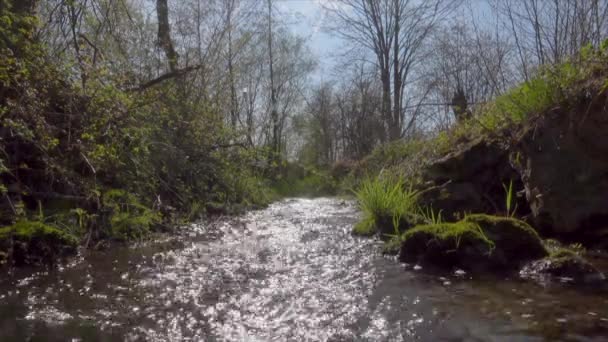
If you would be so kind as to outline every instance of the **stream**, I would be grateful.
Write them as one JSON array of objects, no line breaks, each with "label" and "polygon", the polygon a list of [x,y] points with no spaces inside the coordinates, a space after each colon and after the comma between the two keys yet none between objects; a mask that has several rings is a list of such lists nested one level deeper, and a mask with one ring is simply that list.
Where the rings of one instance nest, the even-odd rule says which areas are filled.
[{"label": "stream", "polygon": [[352,236],[350,232],[359,215],[354,203],[334,198],[288,199],[238,217],[196,224],[182,230],[179,236],[131,247],[112,247],[103,251],[92,251],[52,270],[21,269],[0,278],[0,341],[413,341],[608,341],[608,297],[605,292],[579,288],[566,284],[544,284],[495,276],[474,277],[462,272],[433,272],[381,255],[378,241]]}]

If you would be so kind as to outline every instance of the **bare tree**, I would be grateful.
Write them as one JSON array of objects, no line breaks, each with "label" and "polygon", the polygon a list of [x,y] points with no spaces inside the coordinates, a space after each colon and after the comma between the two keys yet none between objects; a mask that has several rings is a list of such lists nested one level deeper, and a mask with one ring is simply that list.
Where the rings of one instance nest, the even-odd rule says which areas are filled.
[{"label": "bare tree", "polygon": [[512,32],[514,43],[518,51],[521,66],[524,71],[525,80],[530,77],[530,70],[539,65],[555,63],[560,63],[566,58],[576,55],[583,46],[590,44],[597,47],[608,35],[608,0],[508,0],[504,1],[492,0],[491,3],[495,11],[500,14],[505,28]]},{"label": "bare tree", "polygon": [[374,56],[382,86],[382,111],[389,141],[401,138],[411,123],[405,122],[404,96],[411,76],[420,61],[422,48],[440,18],[444,15],[454,2],[442,0],[416,1],[412,0],[336,0],[335,5],[326,7],[334,19],[335,25],[331,26],[332,31],[352,44],[363,47]]}]

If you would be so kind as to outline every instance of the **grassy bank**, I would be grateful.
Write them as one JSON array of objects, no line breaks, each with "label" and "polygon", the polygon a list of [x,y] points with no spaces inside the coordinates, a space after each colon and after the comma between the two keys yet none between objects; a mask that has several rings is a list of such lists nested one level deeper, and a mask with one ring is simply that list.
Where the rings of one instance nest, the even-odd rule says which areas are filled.
[{"label": "grassy bank", "polygon": [[[440,202],[452,195],[442,186],[453,182],[434,175],[435,179],[443,179],[445,184],[428,184],[429,165],[451,156],[455,162],[432,170],[433,172],[458,173],[465,158],[457,154],[482,141],[489,142],[505,153],[511,164],[521,163],[521,157],[516,147],[523,130],[550,113],[564,113],[583,112],[591,103],[608,89],[608,41],[597,49],[589,47],[582,50],[578,56],[562,64],[540,68],[534,78],[517,86],[490,102],[475,107],[469,118],[456,123],[448,130],[438,132],[419,138],[394,142],[377,147],[371,154],[356,164],[348,179],[355,187],[359,205],[363,213],[361,221],[354,227],[354,233],[361,235],[378,235],[388,240],[385,250],[395,252],[407,244],[411,250],[421,243],[427,247],[430,241],[446,248],[439,248],[441,255],[446,250],[459,248],[459,244],[465,237],[481,250],[491,253],[496,243],[507,235],[510,240],[529,241],[536,246],[540,244],[534,229],[518,221],[510,226],[519,227],[510,232],[502,231],[488,239],[486,229],[479,230],[480,223],[465,219],[473,214],[492,214],[495,219],[515,220],[521,211],[516,206],[516,197],[513,180],[501,181],[496,174],[500,200],[492,202],[493,212],[476,213],[465,209],[448,217],[442,217],[443,208],[426,206],[430,198]],[[455,184],[454,189],[471,189],[461,184]],[[416,243],[405,243],[417,237]],[[413,252],[418,257],[423,251]]]}]

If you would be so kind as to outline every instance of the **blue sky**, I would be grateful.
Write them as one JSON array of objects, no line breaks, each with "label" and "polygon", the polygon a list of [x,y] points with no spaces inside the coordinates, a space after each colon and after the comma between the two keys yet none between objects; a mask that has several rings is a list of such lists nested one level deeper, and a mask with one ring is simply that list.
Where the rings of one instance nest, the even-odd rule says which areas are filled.
[{"label": "blue sky", "polygon": [[[335,62],[334,54],[338,51],[344,51],[340,47],[344,44],[340,39],[331,35],[323,30],[323,25],[325,20],[326,14],[323,8],[323,4],[328,5],[333,0],[274,0],[275,7],[279,13],[276,13],[286,22],[293,32],[308,39],[309,47],[319,60],[319,65],[318,69],[315,73],[314,78],[318,80],[328,79],[332,73]],[[476,22],[482,24],[491,22],[490,17],[492,16],[490,8],[486,0],[463,0],[463,6],[457,12],[454,18],[462,20],[463,19],[470,20],[472,16]]]},{"label": "blue sky", "polygon": [[334,64],[332,54],[336,52],[341,45],[341,41],[328,33],[323,31],[322,27],[325,19],[325,13],[321,5],[328,0],[275,0],[275,5],[280,13],[278,13],[287,23],[293,32],[308,39],[309,47],[319,60],[319,66],[314,78],[322,79],[331,72]]}]

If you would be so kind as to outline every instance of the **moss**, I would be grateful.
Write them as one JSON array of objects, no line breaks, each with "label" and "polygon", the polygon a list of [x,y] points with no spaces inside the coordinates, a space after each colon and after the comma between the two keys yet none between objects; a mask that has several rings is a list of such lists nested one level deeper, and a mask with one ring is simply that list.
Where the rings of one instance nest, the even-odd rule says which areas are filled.
[{"label": "moss", "polygon": [[548,253],[536,231],[531,226],[524,222],[515,218],[494,216],[482,214],[468,215],[464,220],[470,222],[478,224],[488,238],[494,242],[497,247],[493,257],[498,262],[505,264],[519,264],[520,262],[545,257]]},{"label": "moss", "polygon": [[74,253],[78,244],[77,238],[70,234],[56,228],[37,221],[22,220],[10,226],[6,227],[0,229],[0,250],[5,256],[7,260],[12,260],[16,265],[29,264],[53,263],[55,258]]},{"label": "moss", "polygon": [[454,223],[446,223],[417,226],[404,233],[401,238],[402,242],[400,254],[400,260],[408,262],[428,262],[434,264],[445,266],[468,265],[479,261],[488,259],[495,247],[493,242],[486,237],[484,233],[476,223],[461,221]]},{"label": "moss", "polygon": [[471,215],[456,223],[444,223],[418,226],[404,233],[401,237],[402,241],[400,255],[401,260],[408,262],[426,262],[441,266],[456,266],[471,269],[505,269],[518,267],[524,262],[544,257],[548,254],[535,230],[526,223],[516,219],[486,215]]},{"label": "moss", "polygon": [[572,258],[580,256],[575,252],[569,249],[565,248],[560,248],[550,253],[549,258],[553,260],[559,260],[565,258]]}]

